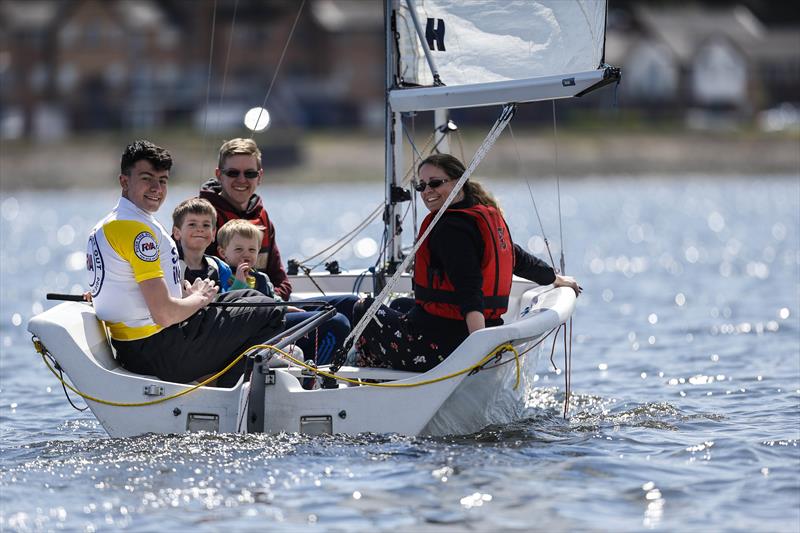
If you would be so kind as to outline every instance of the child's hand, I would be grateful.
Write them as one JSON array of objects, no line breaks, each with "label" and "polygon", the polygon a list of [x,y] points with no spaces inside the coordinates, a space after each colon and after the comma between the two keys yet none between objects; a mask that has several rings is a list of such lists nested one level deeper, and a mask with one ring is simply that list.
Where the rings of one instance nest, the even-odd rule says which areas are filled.
[{"label": "child's hand", "polygon": [[235,277],[243,283],[247,283],[247,276],[251,269],[251,265],[245,261],[238,265],[236,269]]},{"label": "child's hand", "polygon": [[203,279],[197,278],[193,284],[189,285],[187,281],[184,281],[184,289],[187,294],[187,297],[196,296],[199,298],[203,308],[214,299],[219,290],[214,281],[207,278]]}]

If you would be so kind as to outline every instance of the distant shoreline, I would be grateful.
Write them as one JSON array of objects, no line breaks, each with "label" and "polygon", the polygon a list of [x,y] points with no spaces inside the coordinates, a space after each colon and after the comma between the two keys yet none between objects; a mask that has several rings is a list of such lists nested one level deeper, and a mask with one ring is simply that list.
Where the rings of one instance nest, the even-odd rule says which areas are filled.
[{"label": "distant shoreline", "polygon": [[[647,133],[639,132],[566,132],[558,137],[558,174],[563,177],[642,175],[739,174],[800,176],[800,136],[787,134],[717,134],[694,132]],[[123,138],[116,134],[111,136],[72,139],[67,141],[34,144],[17,141],[3,141],[0,147],[0,190],[93,188],[116,185],[119,156],[125,144],[137,136]],[[294,135],[301,161],[298,165],[280,168],[271,167],[268,160],[265,164],[265,182],[383,181],[383,133],[332,133]],[[520,175],[517,151],[529,177],[546,177],[555,174],[553,133],[515,132],[516,148],[510,136],[502,137],[478,169],[478,176],[514,177]],[[176,163],[172,175],[173,184],[200,183],[213,172],[218,139],[203,139],[180,132],[164,132],[147,137],[171,150]],[[476,134],[466,134],[462,140],[466,158],[471,157],[483,138]],[[286,138],[277,132],[256,139],[260,145],[274,151],[282,148],[271,144]],[[451,140],[451,152],[460,155],[457,141]],[[216,135],[220,140],[234,135]]]}]

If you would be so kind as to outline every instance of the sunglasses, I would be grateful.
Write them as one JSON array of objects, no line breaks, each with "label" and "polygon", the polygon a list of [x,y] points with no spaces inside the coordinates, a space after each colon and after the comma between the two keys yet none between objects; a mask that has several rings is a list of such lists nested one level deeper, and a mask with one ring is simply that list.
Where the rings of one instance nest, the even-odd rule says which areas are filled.
[{"label": "sunglasses", "polygon": [[[230,178],[238,178],[242,172],[238,169],[224,169],[221,173]],[[245,170],[243,172],[245,179],[256,179],[259,175],[259,171],[255,170]]]},{"label": "sunglasses", "polygon": [[419,182],[414,185],[414,189],[418,192],[422,192],[428,187],[435,189],[439,187],[444,183],[451,180],[447,179],[433,178],[427,182]]}]

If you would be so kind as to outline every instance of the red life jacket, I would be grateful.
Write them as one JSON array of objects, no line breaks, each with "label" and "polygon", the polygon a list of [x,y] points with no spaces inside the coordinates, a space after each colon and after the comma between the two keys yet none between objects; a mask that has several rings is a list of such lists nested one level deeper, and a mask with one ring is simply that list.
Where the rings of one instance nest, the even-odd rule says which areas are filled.
[{"label": "red life jacket", "polygon": [[[514,254],[513,245],[507,225],[498,210],[489,206],[478,205],[462,209],[448,209],[448,212],[463,213],[470,216],[474,220],[484,242],[484,253],[481,261],[482,287],[484,306],[483,313],[486,319],[498,319],[507,310],[513,275]],[[415,258],[414,286],[416,303],[427,312],[436,316],[452,319],[464,319],[456,297],[455,288],[445,273],[436,271],[431,265],[431,252],[427,238],[417,252]],[[418,236],[422,235],[436,214],[430,212],[423,221]]]}]

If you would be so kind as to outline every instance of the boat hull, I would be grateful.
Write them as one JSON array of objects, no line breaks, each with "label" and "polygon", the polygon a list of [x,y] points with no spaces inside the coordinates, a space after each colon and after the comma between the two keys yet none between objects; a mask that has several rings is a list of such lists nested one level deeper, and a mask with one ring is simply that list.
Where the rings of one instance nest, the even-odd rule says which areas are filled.
[{"label": "boat hull", "polygon": [[[437,435],[473,433],[488,425],[509,422],[521,415],[541,347],[534,347],[540,339],[570,317],[574,309],[575,299],[571,289],[540,287],[522,280],[515,280],[505,325],[475,332],[440,365],[424,373],[345,367],[338,374],[344,377],[377,382],[386,385],[340,383],[339,388],[306,390],[301,387],[301,369],[280,363],[270,367],[267,374],[256,377],[265,380],[263,432],[282,432],[359,434],[363,432]],[[113,438],[150,433],[179,433],[198,430],[225,432],[246,432],[250,384],[242,381],[232,388],[201,387],[175,399],[162,400],[190,389],[192,385],[168,382],[126,371],[116,362],[105,332],[91,305],[80,303],[62,303],[32,318],[28,326],[84,398],[99,422]],[[360,273],[315,277],[314,282],[329,294],[353,285]],[[508,343],[520,354],[528,350],[519,360],[519,373],[513,351],[507,350],[475,372],[462,372],[480,363],[493,350]],[[121,404],[159,402],[151,405],[129,406]],[[299,289],[305,285],[298,278]]]}]

